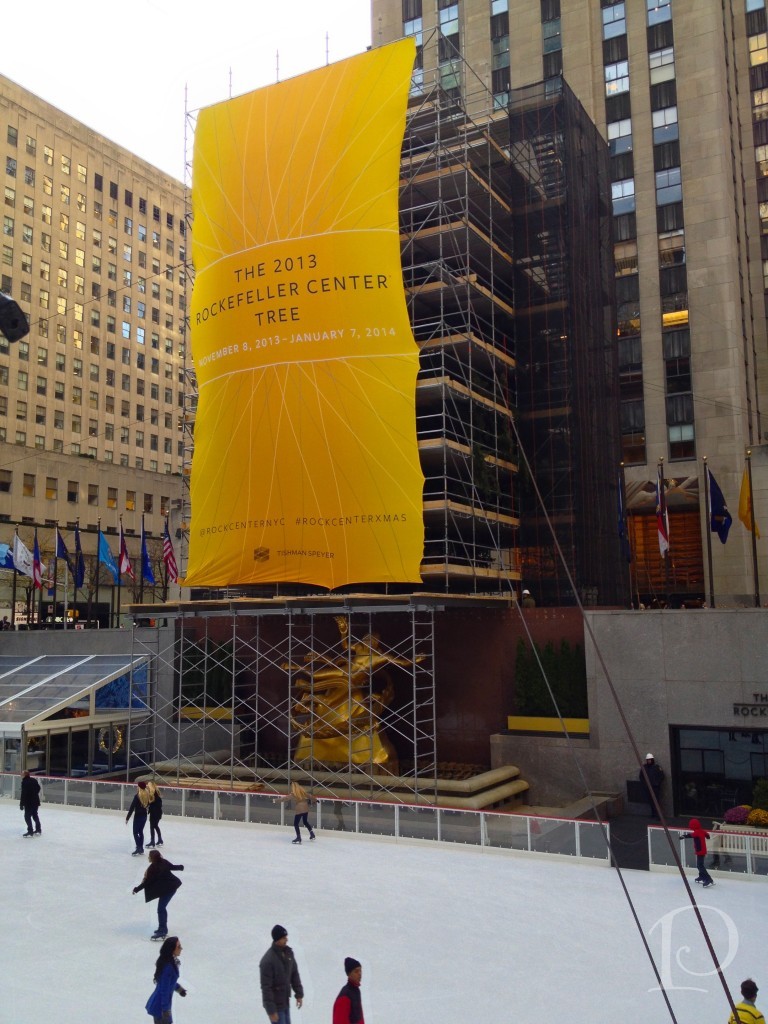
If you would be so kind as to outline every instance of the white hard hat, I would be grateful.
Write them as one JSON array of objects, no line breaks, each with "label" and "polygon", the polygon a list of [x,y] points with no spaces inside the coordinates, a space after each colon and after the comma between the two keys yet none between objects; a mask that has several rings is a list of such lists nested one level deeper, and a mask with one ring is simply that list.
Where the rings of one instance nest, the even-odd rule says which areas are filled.
[{"label": "white hard hat", "polygon": [[645,760],[654,760],[654,755],[651,753],[647,753],[646,756]]},{"label": "white hard hat", "polygon": [[523,595],[530,595],[530,591],[526,589],[525,588],[522,592]]}]

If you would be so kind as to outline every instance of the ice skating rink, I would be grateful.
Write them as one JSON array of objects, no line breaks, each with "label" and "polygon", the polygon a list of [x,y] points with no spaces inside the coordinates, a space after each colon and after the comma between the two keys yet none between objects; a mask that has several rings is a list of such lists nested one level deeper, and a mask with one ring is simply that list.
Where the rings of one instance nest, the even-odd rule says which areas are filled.
[{"label": "ice skating rink", "polygon": [[[544,1021],[658,1024],[670,1019],[616,876],[612,869],[459,847],[399,843],[321,831],[316,842],[292,846],[293,830],[163,818],[163,853],[171,862],[184,863],[183,884],[169,906],[169,930],[183,942],[181,977],[189,996],[174,999],[175,1024],[250,1024],[268,1019],[261,1006],[257,966],[276,922],[287,927],[305,987],[305,1007],[292,1011],[293,1024],[329,1024],[334,997],[344,982],[343,961],[348,954],[362,961],[365,1024],[465,1024],[476,1021],[539,1024]],[[4,1024],[124,1024],[151,1020],[144,1011],[159,945],[148,940],[156,925],[155,906],[130,893],[148,862],[129,855],[134,845],[122,814],[42,805],[43,837],[23,840],[24,821],[16,803],[0,800],[0,1021]],[[680,1024],[726,1022],[729,1010],[681,884],[676,875],[626,871],[624,876]],[[733,993],[747,975],[768,993],[768,961],[765,954],[766,880],[720,879],[712,889],[695,893]]]}]

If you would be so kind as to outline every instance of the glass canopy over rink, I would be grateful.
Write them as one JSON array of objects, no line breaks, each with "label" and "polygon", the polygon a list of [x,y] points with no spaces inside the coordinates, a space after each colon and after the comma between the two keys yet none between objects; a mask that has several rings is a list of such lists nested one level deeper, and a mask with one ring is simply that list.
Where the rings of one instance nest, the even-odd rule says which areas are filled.
[{"label": "glass canopy over rink", "polygon": [[119,655],[80,655],[0,656],[0,747],[3,769],[12,772],[24,770],[52,775],[88,775],[124,771],[126,767],[127,730],[131,722],[141,722],[147,713],[148,658]]}]

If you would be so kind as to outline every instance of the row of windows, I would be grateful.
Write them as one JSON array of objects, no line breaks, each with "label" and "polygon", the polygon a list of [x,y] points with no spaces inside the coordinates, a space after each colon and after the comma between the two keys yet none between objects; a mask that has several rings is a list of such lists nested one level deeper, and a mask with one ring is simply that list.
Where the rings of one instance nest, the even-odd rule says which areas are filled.
[{"label": "row of windows", "polygon": [[[59,163],[62,176],[72,176],[73,171],[71,157],[61,153]],[[14,148],[18,148],[18,129],[8,124],[7,129],[7,143]],[[36,157],[38,149],[36,139],[32,136],[26,135],[26,154]],[[43,161],[46,166],[54,167],[54,150],[46,144],[43,148]],[[87,166],[77,162],[75,172],[78,182],[87,183],[88,173]],[[93,183],[95,191],[104,192],[103,174],[94,173]],[[118,200],[118,184],[109,180],[108,186],[109,198]],[[133,191],[124,189],[124,205],[129,208],[133,208]],[[140,214],[146,215],[149,209],[146,198],[139,198],[138,205]],[[152,205],[152,217],[154,222],[161,223],[161,211],[158,206]],[[167,229],[174,230],[175,219],[172,213],[168,212],[165,217]],[[177,225],[182,236],[186,233],[186,224],[182,218]],[[14,176],[17,161],[10,157],[6,159],[12,163]],[[34,169],[28,167],[24,170],[34,175]]]},{"label": "row of windows", "polygon": [[[60,486],[58,477],[46,476],[44,488],[40,477],[40,492],[47,500],[58,501],[60,490],[65,493],[67,502],[71,504],[79,504],[82,499],[90,506],[97,506],[100,502],[100,493],[106,491],[106,509],[118,509],[119,495],[118,487],[102,487],[97,483],[87,485],[87,491],[78,481],[68,480],[65,488]],[[21,473],[22,496],[35,498],[38,494],[38,477],[33,473]],[[13,470],[0,470],[0,493],[13,493]],[[125,490],[123,499],[124,503],[123,508],[127,511],[134,511],[138,509],[137,490]],[[142,512],[152,514],[156,506],[155,494],[148,492],[142,492]],[[170,513],[170,497],[160,495],[158,509],[160,515],[165,516]]]},{"label": "row of windows", "polygon": [[[132,468],[171,475],[174,471],[171,461],[160,464],[157,459],[145,460],[143,456],[137,456],[131,461],[128,453],[121,453],[116,461],[113,450],[106,449],[100,453],[93,444],[84,449],[79,442],[69,442],[66,447],[69,455],[78,455],[95,460],[97,457],[107,464],[118,464],[122,467]],[[28,436],[26,430],[18,430],[13,434],[9,434],[5,426],[0,426],[0,443],[12,443],[21,447],[29,447]],[[56,437],[50,446],[47,444],[45,435],[36,434],[32,446],[38,451],[51,451],[57,454],[64,454],[64,441]],[[183,442],[178,442],[177,456],[181,459],[184,453]]]}]

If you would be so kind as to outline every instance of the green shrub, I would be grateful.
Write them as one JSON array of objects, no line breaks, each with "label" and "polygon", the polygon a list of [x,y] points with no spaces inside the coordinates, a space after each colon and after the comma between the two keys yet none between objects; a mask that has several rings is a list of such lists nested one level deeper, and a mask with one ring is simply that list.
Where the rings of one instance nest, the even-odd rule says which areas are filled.
[{"label": "green shrub", "polygon": [[516,712],[521,715],[556,716],[559,712],[563,717],[584,718],[588,716],[586,669],[583,649],[577,644],[574,648],[565,640],[557,647],[551,642],[541,648],[537,645],[532,650],[522,638],[518,641],[516,658],[514,687]]},{"label": "green shrub", "polygon": [[768,779],[762,778],[756,782],[753,790],[752,803],[752,808],[760,809],[764,811],[768,811]]}]

